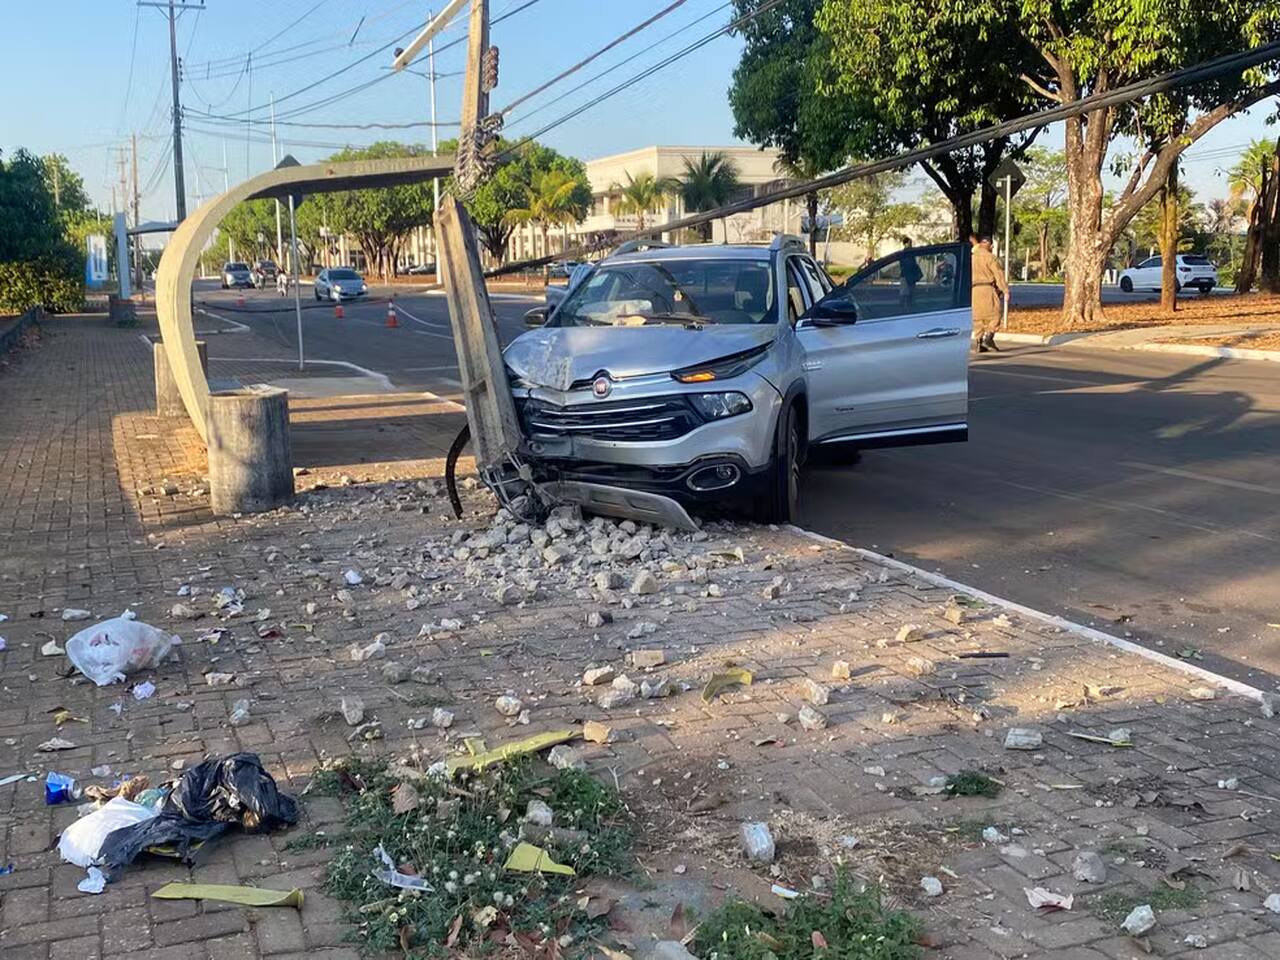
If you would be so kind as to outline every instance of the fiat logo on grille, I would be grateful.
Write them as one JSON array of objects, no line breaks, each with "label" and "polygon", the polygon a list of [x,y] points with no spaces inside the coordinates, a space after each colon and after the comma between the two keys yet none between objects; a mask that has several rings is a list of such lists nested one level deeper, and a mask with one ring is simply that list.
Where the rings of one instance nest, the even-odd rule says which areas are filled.
[{"label": "fiat logo on grille", "polygon": [[612,388],[612,384],[609,378],[603,374],[595,378],[592,384],[592,391],[594,396],[598,399],[602,399],[606,398],[611,394]]}]

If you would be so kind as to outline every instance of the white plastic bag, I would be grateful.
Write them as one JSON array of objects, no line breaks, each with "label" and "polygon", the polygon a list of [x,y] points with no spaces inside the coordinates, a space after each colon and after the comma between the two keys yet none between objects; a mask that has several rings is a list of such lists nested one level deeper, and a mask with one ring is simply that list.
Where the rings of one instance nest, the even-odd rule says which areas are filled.
[{"label": "white plastic bag", "polygon": [[140,621],[116,617],[82,630],[68,640],[65,648],[67,656],[79,671],[99,686],[105,686],[123,679],[129,673],[158,667],[166,658],[174,646],[181,642],[179,637]]},{"label": "white plastic bag", "polygon": [[57,849],[64,860],[81,867],[87,867],[97,863],[102,845],[108,835],[118,829],[149,820],[158,814],[155,809],[116,796],[100,808],[74,822],[61,835]]}]

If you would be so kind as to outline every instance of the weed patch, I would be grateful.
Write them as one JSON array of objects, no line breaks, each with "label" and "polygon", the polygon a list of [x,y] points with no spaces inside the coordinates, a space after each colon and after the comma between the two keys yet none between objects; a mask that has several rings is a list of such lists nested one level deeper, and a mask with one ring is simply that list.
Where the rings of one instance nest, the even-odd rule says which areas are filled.
[{"label": "weed patch", "polygon": [[922,952],[915,942],[920,926],[910,913],[885,907],[877,887],[858,889],[856,882],[846,871],[839,872],[829,898],[806,894],[792,902],[790,910],[783,916],[772,916],[754,904],[739,900],[728,901],[701,921],[694,938],[693,952],[704,960],[820,960],[824,958],[847,958],[855,960],[917,960]]},{"label": "weed patch", "polygon": [[1200,904],[1204,899],[1204,893],[1190,883],[1180,890],[1161,885],[1145,892],[1134,892],[1126,890],[1109,891],[1085,898],[1084,903],[1099,919],[1118,924],[1137,906],[1148,903],[1157,914],[1165,910],[1190,909]]},{"label": "weed patch", "polygon": [[998,797],[1002,786],[996,781],[980,771],[969,770],[962,771],[947,778],[945,786],[946,792],[953,796],[978,796],[990,798]]},{"label": "weed patch", "polygon": [[[311,792],[338,792],[348,804],[345,832],[335,843],[336,855],[328,871],[327,891],[349,904],[348,918],[355,926],[355,935],[371,951],[396,950],[415,957],[445,956],[474,945],[480,951],[511,943],[532,951],[558,940],[565,946],[581,938],[594,924],[573,894],[574,886],[592,874],[621,874],[629,870],[629,836],[622,824],[624,807],[613,789],[576,770],[556,770],[526,757],[475,773],[460,773],[452,779],[413,780],[418,806],[397,814],[392,795],[400,781],[388,775],[386,765],[349,760],[316,776]],[[577,877],[509,872],[503,867],[510,852],[522,838],[522,820],[530,801],[543,801],[554,813],[554,829],[528,840],[545,849],[554,861],[573,867]],[[430,892],[401,890],[372,877],[380,845],[401,872],[419,876],[434,889]]]}]

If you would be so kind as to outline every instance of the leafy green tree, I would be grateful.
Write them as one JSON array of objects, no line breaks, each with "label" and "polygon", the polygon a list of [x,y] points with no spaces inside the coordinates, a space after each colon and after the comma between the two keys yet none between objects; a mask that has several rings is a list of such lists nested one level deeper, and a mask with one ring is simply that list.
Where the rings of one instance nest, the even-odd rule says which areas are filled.
[{"label": "leafy green tree", "polygon": [[[1016,112],[983,95],[973,101],[968,91],[1006,90],[1019,81],[1036,105],[1065,103],[1277,38],[1280,33],[1280,14],[1274,0],[1225,0],[1210,5],[1192,0],[1145,0],[1139,3],[1104,0],[938,0],[923,6],[904,0],[826,0],[819,23],[836,38],[836,53],[851,57],[872,56],[892,65],[900,81],[883,87],[882,102],[893,109],[896,100],[909,104],[927,90],[939,105],[937,117],[960,122],[970,115],[965,104],[987,104],[978,112],[996,120]],[[1101,107],[1064,121],[1070,200],[1064,319],[1073,326],[1102,316],[1100,283],[1109,253],[1128,223],[1166,184],[1180,154],[1223,120],[1280,91],[1273,66],[1199,83],[1174,95],[1162,95],[1126,105]],[[1125,164],[1123,185],[1111,206],[1105,209],[1102,176],[1111,144],[1116,135],[1136,139],[1140,151]],[[844,87],[854,96],[859,73],[836,59]],[[944,86],[934,88],[932,72],[944,74]],[[928,139],[947,130],[928,130]],[[964,54],[948,55],[948,46]]]},{"label": "leafy green tree", "polygon": [[[499,264],[505,259],[510,238],[517,224],[506,217],[509,211],[528,207],[530,195],[536,176],[551,171],[562,172],[574,181],[573,202],[584,211],[590,208],[592,194],[583,163],[577,159],[563,155],[553,149],[534,142],[518,144],[500,140],[496,145],[496,153],[503,158],[491,176],[482,183],[466,201],[466,208],[484,247]],[[440,143],[441,152],[448,153],[456,150],[456,140]]]},{"label": "leafy green tree", "polygon": [[1239,159],[1228,172],[1228,185],[1232,199],[1244,199],[1247,204],[1245,217],[1247,222],[1252,220],[1254,208],[1261,197],[1263,171],[1269,167],[1276,150],[1276,145],[1270,142],[1256,139],[1251,141]]},{"label": "leafy green tree", "polygon": [[[791,179],[810,179],[843,165],[850,154],[849,131],[859,119],[860,105],[851,98],[829,94],[834,73],[831,45],[814,24],[823,0],[787,0],[748,21],[735,30],[744,40],[744,49],[729,90],[729,101],[735,120],[735,135],[758,145],[778,149],[780,156],[779,171]],[[754,0],[734,0],[737,15],[754,14],[760,5]],[[805,197],[810,224],[815,223],[820,203],[817,193]],[[810,230],[810,253],[816,253],[816,230]]]},{"label": "leafy green tree", "polygon": [[[250,261],[258,257],[269,257],[279,264],[285,263],[282,251],[276,249],[275,201],[268,198],[241,202],[232,209],[219,225],[220,234],[233,240],[237,257],[244,261]],[[282,231],[284,242],[288,243],[287,210]]]},{"label": "leafy green tree", "polygon": [[1013,213],[1018,228],[1032,232],[1036,241],[1039,275],[1042,279],[1056,272],[1057,259],[1055,248],[1061,248],[1065,240],[1067,228],[1066,198],[1068,185],[1065,153],[1032,146],[1026,153],[1021,165],[1027,180],[1013,201]]},{"label": "leafy green tree", "polygon": [[[1164,207],[1161,198],[1157,196],[1148,202],[1135,216],[1122,234],[1122,239],[1127,241],[1131,252],[1128,260],[1129,264],[1161,251],[1161,232],[1163,228]],[[1178,235],[1177,252],[1188,252],[1196,249],[1205,234],[1206,211],[1203,204],[1196,202],[1193,191],[1185,185],[1179,185],[1177,191]]]},{"label": "leafy green tree", "polygon": [[13,261],[29,259],[47,253],[62,241],[62,231],[52,193],[47,186],[43,164],[39,158],[19,148],[7,162],[0,157],[0,231],[0,261]]},{"label": "leafy green tree", "polygon": [[610,188],[611,193],[620,194],[615,210],[624,215],[634,215],[637,219],[637,229],[643,231],[646,225],[645,216],[658,207],[669,197],[680,191],[680,182],[670,177],[657,178],[652,172],[645,171],[634,177],[628,172],[623,172],[627,182],[613,184]]},{"label": "leafy green tree", "polygon": [[[330,195],[330,228],[354,238],[360,246],[371,269],[376,271],[385,279],[394,274],[399,251],[407,234],[412,228],[431,224],[434,211],[433,191],[430,181],[382,188],[345,191]],[[348,148],[333,155],[329,159],[336,162],[421,156],[430,152],[425,147],[381,140],[365,148]]]},{"label": "leafy green tree", "polygon": [[561,170],[549,170],[537,174],[528,195],[527,206],[508,210],[505,218],[514,224],[531,223],[538,225],[542,239],[542,248],[544,256],[550,253],[548,234],[550,227],[580,222],[586,216],[586,207],[575,198],[579,185],[572,176]]},{"label": "leafy green tree", "polygon": [[853,180],[831,191],[832,206],[842,213],[843,225],[835,230],[837,237],[861,243],[866,248],[868,260],[877,258],[879,243],[894,233],[921,221],[924,213],[917,204],[894,201],[894,194],[903,187],[907,179],[905,172],[893,171]]},{"label": "leafy green tree", "polygon": [[[1024,111],[1034,97],[1017,73],[993,68],[993,61],[1011,58],[1016,62],[1032,54],[1016,18],[954,14],[942,30],[934,22],[939,3],[920,3],[915,0],[824,0],[815,21],[830,47],[831,93],[850,100],[852,115],[845,146],[853,156],[883,156],[931,144]],[[962,240],[975,230],[973,207],[975,195],[979,197],[976,232],[989,235],[994,232],[998,193],[988,179],[1004,156],[1020,157],[1037,135],[1033,131],[1010,138],[1000,138],[974,148],[943,155],[920,164],[952,206],[955,235]],[[942,0],[941,7],[960,6],[958,0]]]},{"label": "leafy green tree", "polygon": [[[679,191],[686,213],[700,213],[717,209],[728,204],[740,187],[739,172],[737,165],[721,151],[709,152],[703,151],[697,160],[684,159],[684,170]],[[711,222],[698,227],[699,234],[704,241],[710,241],[712,236]]]}]

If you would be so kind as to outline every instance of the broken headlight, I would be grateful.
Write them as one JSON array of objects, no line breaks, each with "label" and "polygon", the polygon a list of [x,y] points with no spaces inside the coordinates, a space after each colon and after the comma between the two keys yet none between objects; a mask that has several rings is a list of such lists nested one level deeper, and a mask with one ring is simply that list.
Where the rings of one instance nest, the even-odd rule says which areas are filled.
[{"label": "broken headlight", "polygon": [[723,392],[718,393],[691,394],[687,398],[701,417],[708,421],[722,419],[748,412],[752,409],[752,403],[745,394],[737,392]]}]

